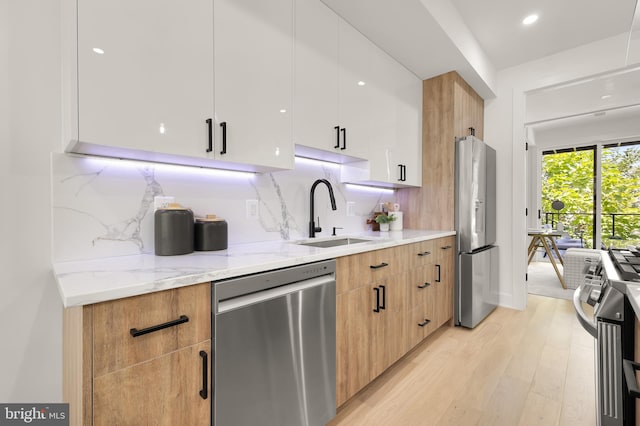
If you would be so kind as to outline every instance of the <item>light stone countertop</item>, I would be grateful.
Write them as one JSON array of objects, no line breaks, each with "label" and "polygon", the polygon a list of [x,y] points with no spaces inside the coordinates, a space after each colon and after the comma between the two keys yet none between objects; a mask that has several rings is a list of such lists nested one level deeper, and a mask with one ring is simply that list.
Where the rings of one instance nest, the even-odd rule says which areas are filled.
[{"label": "light stone countertop", "polygon": [[210,281],[214,281],[334,258],[358,253],[455,235],[454,231],[403,230],[383,233],[373,232],[345,235],[336,237],[312,239],[318,241],[334,238],[352,237],[372,239],[368,242],[327,248],[318,248],[301,245],[294,241],[281,240],[244,244],[230,245],[227,250],[194,253],[180,256],[157,256],[147,254],[115,257],[93,260],[53,263],[53,271],[64,306],[68,307],[84,305],[186,286]]}]

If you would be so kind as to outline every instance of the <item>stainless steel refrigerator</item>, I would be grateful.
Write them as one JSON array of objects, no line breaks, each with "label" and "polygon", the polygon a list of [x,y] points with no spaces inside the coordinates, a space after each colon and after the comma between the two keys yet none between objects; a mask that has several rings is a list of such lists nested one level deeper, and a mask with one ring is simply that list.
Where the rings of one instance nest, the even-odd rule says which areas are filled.
[{"label": "stainless steel refrigerator", "polygon": [[498,247],[494,245],[496,237],[496,154],[495,150],[474,136],[467,136],[456,140],[456,184],[455,217],[457,236],[457,250],[455,300],[455,323],[472,329],[496,308],[498,302]]}]

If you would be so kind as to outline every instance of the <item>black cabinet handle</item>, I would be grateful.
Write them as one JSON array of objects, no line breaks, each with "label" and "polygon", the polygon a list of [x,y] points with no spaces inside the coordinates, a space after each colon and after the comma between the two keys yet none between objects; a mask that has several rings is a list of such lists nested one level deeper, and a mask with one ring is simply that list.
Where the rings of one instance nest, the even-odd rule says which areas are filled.
[{"label": "black cabinet handle", "polygon": [[386,289],[384,285],[380,285],[379,287],[381,288],[382,292],[382,304],[380,305],[380,309],[384,310],[386,307]]},{"label": "black cabinet handle", "polygon": [[445,245],[447,246],[442,246],[441,249],[443,250],[447,250],[452,248],[452,246],[450,245]]},{"label": "black cabinet handle", "polygon": [[222,149],[220,153],[222,155],[227,153],[226,140],[226,131],[227,123],[225,122],[221,122],[220,125],[222,129]]},{"label": "black cabinet handle", "polygon": [[400,164],[398,164],[400,171],[400,179],[399,177],[398,181],[406,181],[406,165]]},{"label": "black cabinet handle", "polygon": [[426,282],[422,285],[418,285],[417,288],[422,289],[423,289],[430,286],[431,284],[427,282]]},{"label": "black cabinet handle", "polygon": [[373,312],[379,313],[380,311],[380,291],[379,287],[372,288],[376,294],[376,306],[373,310]]},{"label": "black cabinet handle", "polygon": [[388,266],[388,263],[383,262],[377,265],[370,265],[370,268],[373,269],[377,269],[382,268]]},{"label": "black cabinet handle", "polygon": [[213,138],[212,123],[212,119],[210,118],[206,120],[206,121],[208,128],[208,147],[205,152],[212,152],[213,148]]},{"label": "black cabinet handle", "polygon": [[189,318],[185,315],[181,315],[178,319],[161,324],[153,326],[140,330],[136,328],[131,328],[130,333],[133,337],[137,337],[143,335],[181,324],[189,321]]},{"label": "black cabinet handle", "polygon": [[208,397],[208,355],[206,351],[200,351],[199,354],[202,359],[202,369],[203,373],[202,380],[202,388],[199,392],[199,394],[205,401]]},{"label": "black cabinet handle", "polygon": [[423,327],[430,323],[432,321],[428,319],[425,319],[424,322],[420,323],[418,323],[418,326]]},{"label": "black cabinet handle", "polygon": [[432,254],[430,253],[432,252],[426,251],[424,252],[418,253],[417,255],[422,257],[425,256]]},{"label": "black cabinet handle", "polygon": [[435,282],[441,282],[441,265],[437,264],[436,263],[437,275],[437,279],[436,277]]},{"label": "black cabinet handle", "polygon": [[342,147],[339,149],[344,150],[346,149],[346,128],[342,128],[341,130],[342,134]]},{"label": "black cabinet handle", "polygon": [[336,144],[334,147],[334,149],[336,149],[340,148],[340,128],[339,126],[335,126],[334,128],[336,131]]}]

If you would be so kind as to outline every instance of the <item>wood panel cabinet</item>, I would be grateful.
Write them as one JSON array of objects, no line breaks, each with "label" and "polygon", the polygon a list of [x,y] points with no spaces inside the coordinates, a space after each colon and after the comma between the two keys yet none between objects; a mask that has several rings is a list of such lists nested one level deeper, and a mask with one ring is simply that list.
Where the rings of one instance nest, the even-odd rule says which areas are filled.
[{"label": "wood panel cabinet", "polygon": [[434,278],[436,277],[436,240],[430,240],[424,242],[408,245],[407,249],[410,268],[409,279],[406,286],[407,292],[407,301],[408,317],[406,322],[407,334],[407,351],[412,348],[437,329],[435,316],[436,291]]},{"label": "wood panel cabinet", "polygon": [[454,215],[455,209],[454,197],[455,181],[455,139],[469,134],[468,127],[474,127],[477,137],[483,139],[484,101],[455,71],[423,81],[422,138],[422,188],[412,188],[400,189],[397,194],[398,202],[405,207],[404,226],[411,229],[432,229],[455,230]]},{"label": "wood panel cabinet", "polygon": [[454,312],[454,303],[455,257],[455,246],[454,237],[440,238],[436,242],[436,276],[434,277],[435,289],[435,311],[434,315],[437,328],[451,320]]},{"label": "wood panel cabinet", "polygon": [[406,290],[404,285],[406,264],[404,247],[397,247],[337,258],[337,355],[336,362],[337,384],[336,395],[339,406],[365,386],[404,354],[405,342]]},{"label": "wood panel cabinet", "polygon": [[210,424],[211,386],[209,378],[211,369],[211,323],[210,282],[192,286],[123,299],[67,309],[64,316],[64,364],[63,393],[72,410],[71,421],[73,425],[149,424],[168,425],[179,424]]},{"label": "wood panel cabinet", "polygon": [[453,310],[454,236],[431,240],[337,258],[336,354],[336,390],[338,407],[344,403],[430,334],[453,317]]}]

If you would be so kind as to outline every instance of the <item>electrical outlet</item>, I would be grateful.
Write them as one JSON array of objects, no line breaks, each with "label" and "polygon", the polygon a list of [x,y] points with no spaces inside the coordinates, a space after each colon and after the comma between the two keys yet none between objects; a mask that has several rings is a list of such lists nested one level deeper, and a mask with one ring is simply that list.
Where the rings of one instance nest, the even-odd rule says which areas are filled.
[{"label": "electrical outlet", "polygon": [[346,204],[346,216],[355,216],[355,202],[349,201]]},{"label": "electrical outlet", "polygon": [[251,219],[257,219],[259,216],[259,207],[258,200],[246,200],[246,218]]},{"label": "electrical outlet", "polygon": [[155,210],[163,208],[168,208],[169,204],[174,202],[174,197],[172,196],[155,196],[154,199],[154,206]]}]

